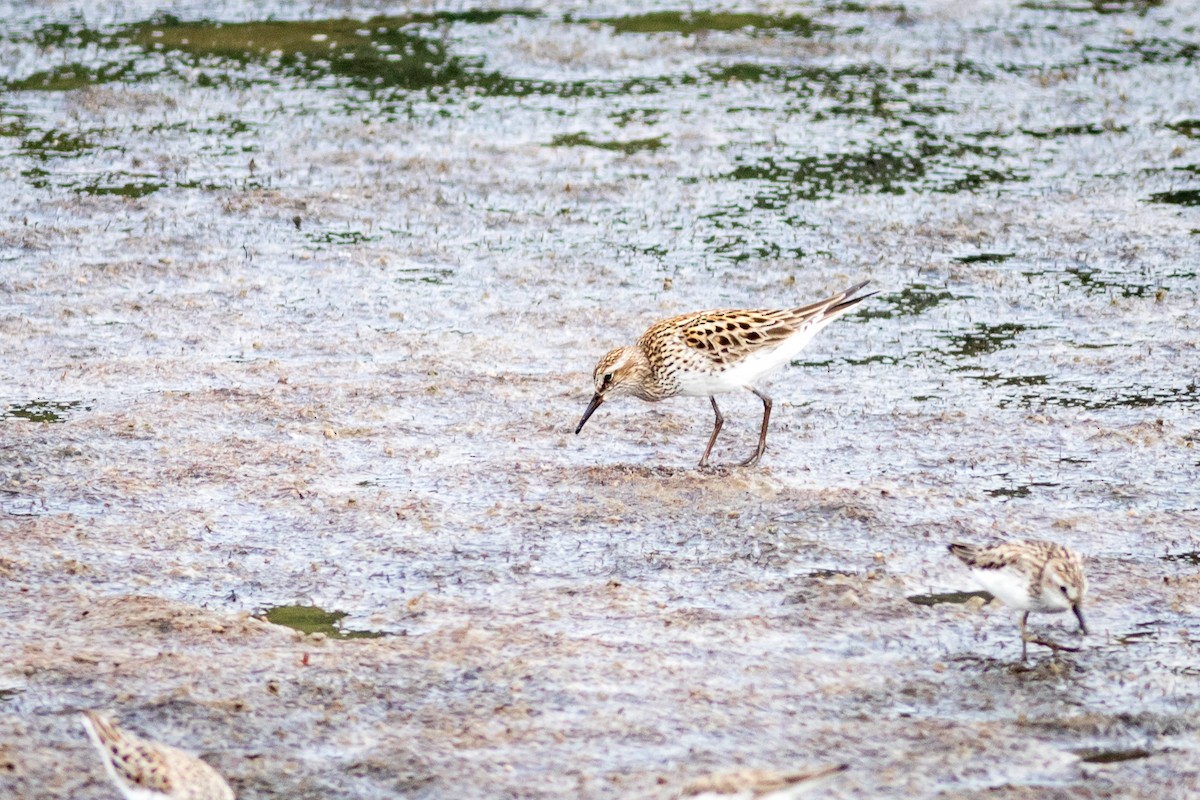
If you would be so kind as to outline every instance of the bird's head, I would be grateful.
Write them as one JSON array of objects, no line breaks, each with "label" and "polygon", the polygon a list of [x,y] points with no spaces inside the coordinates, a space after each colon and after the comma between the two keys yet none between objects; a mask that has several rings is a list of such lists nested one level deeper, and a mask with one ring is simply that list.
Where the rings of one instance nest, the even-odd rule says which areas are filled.
[{"label": "bird's head", "polygon": [[649,363],[638,346],[628,346],[612,350],[604,355],[598,362],[593,374],[595,391],[575,431],[577,435],[595,410],[608,398],[627,395],[642,396],[646,394],[645,385],[650,373]]},{"label": "bird's head", "polygon": [[1087,630],[1082,608],[1087,590],[1087,581],[1080,558],[1060,557],[1048,562],[1042,574],[1042,595],[1047,605],[1064,610],[1070,609],[1078,619],[1081,631],[1086,634]]}]

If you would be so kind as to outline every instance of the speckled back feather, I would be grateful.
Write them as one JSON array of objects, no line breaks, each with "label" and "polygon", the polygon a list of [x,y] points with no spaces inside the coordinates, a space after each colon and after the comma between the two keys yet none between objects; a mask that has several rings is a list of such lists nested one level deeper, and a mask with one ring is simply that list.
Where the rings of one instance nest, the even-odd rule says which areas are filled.
[{"label": "speckled back feather", "polygon": [[111,766],[117,777],[131,785],[153,792],[160,792],[166,795],[172,792],[173,786],[168,772],[165,757],[138,737],[120,730],[108,719],[93,711],[84,711],[84,719],[90,723],[89,734],[104,760]]},{"label": "speckled back feather", "polygon": [[82,716],[84,727],[105,764],[106,770],[128,800],[141,800],[145,798],[159,798],[175,800],[236,800],[233,791],[219,774],[207,764],[182,750],[148,740],[122,730],[101,714],[88,710]]},{"label": "speckled back feather", "polygon": [[710,311],[679,320],[675,324],[688,347],[704,352],[718,367],[740,360],[750,353],[785,341],[793,335],[807,322],[813,321],[814,317],[803,318],[788,310],[745,310],[728,309]]},{"label": "speckled back feather", "polygon": [[982,546],[956,543],[949,545],[950,552],[970,567],[978,569],[1002,569],[1008,567],[1015,567],[1034,575],[1040,573],[1047,563],[1053,560],[1061,559],[1068,563],[1073,563],[1079,560],[1074,552],[1057,543],[1041,540],[1019,540],[986,547]]},{"label": "speckled back feather", "polygon": [[848,769],[848,765],[843,764],[813,770],[785,772],[775,772],[751,769],[744,769],[722,773],[716,773],[697,778],[685,786],[679,797],[693,797],[705,795],[737,795],[757,798],[770,795],[801,784],[826,783],[822,779]]},{"label": "speckled back feather", "polygon": [[1080,609],[1087,590],[1083,561],[1079,554],[1057,543],[1041,540],[1018,540],[987,547],[951,543],[948,550],[972,569],[978,581],[1008,604],[1031,610],[1054,612],[1074,608],[1084,628]]},{"label": "speckled back feather", "polygon": [[655,393],[666,398],[678,391],[676,371],[679,367],[696,371],[720,372],[758,352],[768,351],[784,343],[810,326],[822,327],[848,311],[874,293],[850,297],[867,283],[862,282],[821,301],[793,309],[717,309],[690,313],[662,320],[647,330],[636,342],[654,368],[654,379],[661,389]]}]

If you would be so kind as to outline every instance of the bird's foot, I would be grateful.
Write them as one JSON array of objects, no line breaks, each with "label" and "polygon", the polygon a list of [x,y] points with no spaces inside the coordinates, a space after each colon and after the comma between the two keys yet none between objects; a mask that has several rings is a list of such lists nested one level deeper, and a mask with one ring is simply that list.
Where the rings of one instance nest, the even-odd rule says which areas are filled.
[{"label": "bird's foot", "polygon": [[1053,651],[1076,652],[1080,652],[1081,648],[1062,644],[1051,640],[1039,638],[1035,636],[1027,636],[1026,642],[1046,647]]}]

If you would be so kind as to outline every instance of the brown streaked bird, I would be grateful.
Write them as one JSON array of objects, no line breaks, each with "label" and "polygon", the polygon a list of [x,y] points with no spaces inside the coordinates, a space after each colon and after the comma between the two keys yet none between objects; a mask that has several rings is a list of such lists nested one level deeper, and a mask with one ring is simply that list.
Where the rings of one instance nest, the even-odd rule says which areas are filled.
[{"label": "brown streaked bird", "polygon": [[864,281],[821,301],[803,307],[780,310],[710,310],[676,316],[653,324],[632,346],[616,348],[601,358],[594,371],[595,392],[575,431],[577,435],[597,408],[609,398],[628,395],[653,402],[676,396],[708,396],[715,415],[714,426],[699,466],[707,467],[710,454],[724,421],[714,395],[745,389],[761,399],[764,409],[757,450],[741,466],[757,465],[765,449],[772,400],[755,385],[793,359],[821,329],[875,293],[853,296],[869,282]]},{"label": "brown streaked bird", "polygon": [[235,794],[224,779],[210,766],[199,759],[179,749],[142,738],[120,729],[108,718],[94,711],[83,711],[82,721],[90,739],[99,753],[108,774],[126,800],[235,800]]},{"label": "brown streaked bird", "polygon": [[1077,618],[1080,631],[1086,635],[1087,630],[1082,609],[1088,585],[1081,556],[1063,545],[1043,540],[1017,540],[988,547],[957,543],[949,544],[949,551],[970,568],[973,576],[982,587],[1006,604],[1022,612],[1019,622],[1022,644],[1022,662],[1026,659],[1027,643],[1026,624],[1030,612],[1060,613],[1070,609]]},{"label": "brown streaked bird", "polygon": [[811,770],[782,772],[745,769],[703,776],[686,785],[677,797],[682,798],[694,798],[706,800],[792,800],[826,785],[829,777],[845,771],[850,767],[845,764]]}]

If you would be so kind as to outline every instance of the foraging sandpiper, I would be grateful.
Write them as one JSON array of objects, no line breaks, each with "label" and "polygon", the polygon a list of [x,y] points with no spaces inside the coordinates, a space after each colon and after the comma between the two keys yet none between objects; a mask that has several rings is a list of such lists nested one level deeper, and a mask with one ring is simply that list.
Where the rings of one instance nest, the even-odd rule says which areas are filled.
[{"label": "foraging sandpiper", "polygon": [[1057,543],[1039,540],[1018,540],[987,547],[957,543],[949,544],[949,551],[969,567],[977,582],[1005,604],[1022,611],[1019,623],[1022,642],[1022,662],[1026,659],[1027,642],[1026,623],[1031,611],[1060,613],[1069,609],[1076,615],[1081,633],[1087,633],[1082,607],[1087,589],[1087,582],[1082,559],[1079,554]]},{"label": "foraging sandpiper", "polygon": [[594,372],[595,392],[575,431],[577,435],[596,409],[610,397],[631,395],[650,402],[677,396],[709,396],[715,415],[714,426],[699,466],[704,469],[724,421],[714,395],[744,389],[752,392],[763,401],[764,410],[757,449],[741,466],[757,465],[765,449],[772,400],[754,384],[792,360],[820,330],[874,293],[852,296],[867,284],[866,280],[821,301],[803,307],[781,310],[712,310],[681,315],[655,323],[633,345],[614,349],[601,358]]}]

